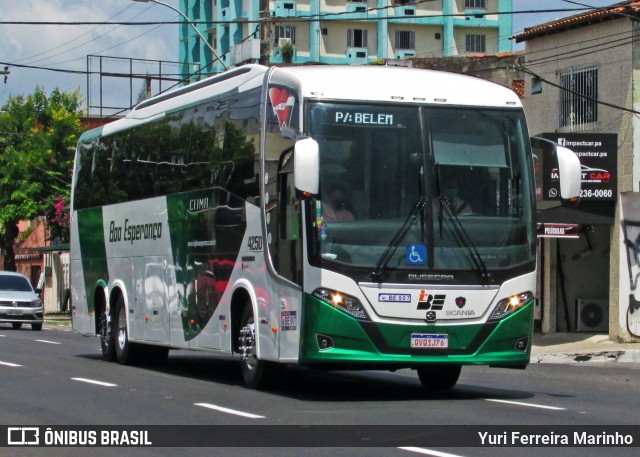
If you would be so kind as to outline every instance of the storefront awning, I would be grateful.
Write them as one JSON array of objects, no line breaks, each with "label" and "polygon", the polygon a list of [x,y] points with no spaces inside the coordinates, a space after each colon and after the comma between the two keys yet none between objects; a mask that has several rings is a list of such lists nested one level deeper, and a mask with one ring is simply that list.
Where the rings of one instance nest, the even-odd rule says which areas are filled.
[{"label": "storefront awning", "polygon": [[615,203],[611,202],[584,202],[575,207],[567,207],[563,206],[538,212],[536,221],[539,223],[557,223],[572,224],[595,225],[613,225],[615,217]]}]

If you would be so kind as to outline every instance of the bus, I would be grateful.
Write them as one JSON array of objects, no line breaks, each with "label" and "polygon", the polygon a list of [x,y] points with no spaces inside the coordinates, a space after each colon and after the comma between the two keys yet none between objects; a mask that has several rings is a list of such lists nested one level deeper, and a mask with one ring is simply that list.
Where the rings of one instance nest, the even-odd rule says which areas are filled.
[{"label": "bus", "polygon": [[[98,336],[104,359],[125,364],[165,361],[170,349],[203,350],[238,360],[245,386],[258,389],[277,381],[277,370],[285,364],[327,370],[416,370],[421,383],[429,389],[449,389],[457,383],[463,364],[524,368],[530,360],[536,275],[536,196],[531,144],[520,99],[510,89],[478,78],[429,70],[379,66],[306,66],[282,68],[246,65],[143,101],[121,119],[82,134],[78,144],[72,181],[71,275],[73,328],[79,333]],[[568,198],[580,174],[565,172],[559,160],[562,196]]]}]

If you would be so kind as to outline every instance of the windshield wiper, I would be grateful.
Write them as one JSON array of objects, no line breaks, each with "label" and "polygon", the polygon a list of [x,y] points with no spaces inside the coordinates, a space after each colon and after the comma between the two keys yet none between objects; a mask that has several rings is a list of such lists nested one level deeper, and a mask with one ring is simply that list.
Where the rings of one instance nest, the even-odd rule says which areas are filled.
[{"label": "windshield wiper", "polygon": [[371,278],[379,283],[382,283],[384,278],[384,271],[400,243],[415,222],[418,214],[427,204],[427,200],[423,197],[421,197],[412,208],[407,218],[395,235],[382,255],[377,263],[375,270],[371,274]]},{"label": "windshield wiper", "polygon": [[[479,253],[476,247],[466,231],[458,216],[455,214],[450,201],[446,196],[440,195],[438,198],[440,205],[440,212],[442,212],[442,208],[444,207],[451,221],[451,225],[454,229],[453,234],[458,246],[465,247],[477,271],[483,280],[485,284],[489,284],[489,273],[485,263]],[[442,236],[442,217],[440,213],[439,218],[440,230]]]}]

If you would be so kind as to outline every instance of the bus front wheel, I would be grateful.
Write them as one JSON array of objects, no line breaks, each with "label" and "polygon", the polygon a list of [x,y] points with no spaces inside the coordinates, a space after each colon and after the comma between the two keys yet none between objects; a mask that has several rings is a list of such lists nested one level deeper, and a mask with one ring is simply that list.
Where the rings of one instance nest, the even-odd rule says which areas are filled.
[{"label": "bus front wheel", "polygon": [[244,308],[240,322],[240,329],[238,333],[237,347],[241,357],[241,370],[244,383],[247,387],[254,389],[259,389],[267,387],[270,376],[272,365],[268,362],[258,359],[256,349],[256,323],[251,304],[246,304]]},{"label": "bus front wheel", "polygon": [[423,386],[431,390],[448,390],[454,387],[458,380],[461,372],[461,365],[434,365],[432,366],[426,366],[417,368],[418,376]]}]

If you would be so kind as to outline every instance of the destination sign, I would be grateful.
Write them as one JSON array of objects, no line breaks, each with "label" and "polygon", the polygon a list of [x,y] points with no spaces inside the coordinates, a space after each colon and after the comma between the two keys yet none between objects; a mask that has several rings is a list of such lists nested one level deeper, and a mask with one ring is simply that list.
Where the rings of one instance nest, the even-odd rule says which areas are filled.
[{"label": "destination sign", "polygon": [[372,125],[377,126],[394,126],[394,115],[387,113],[362,112],[358,111],[352,112],[348,111],[335,111],[335,123],[342,124]]}]

